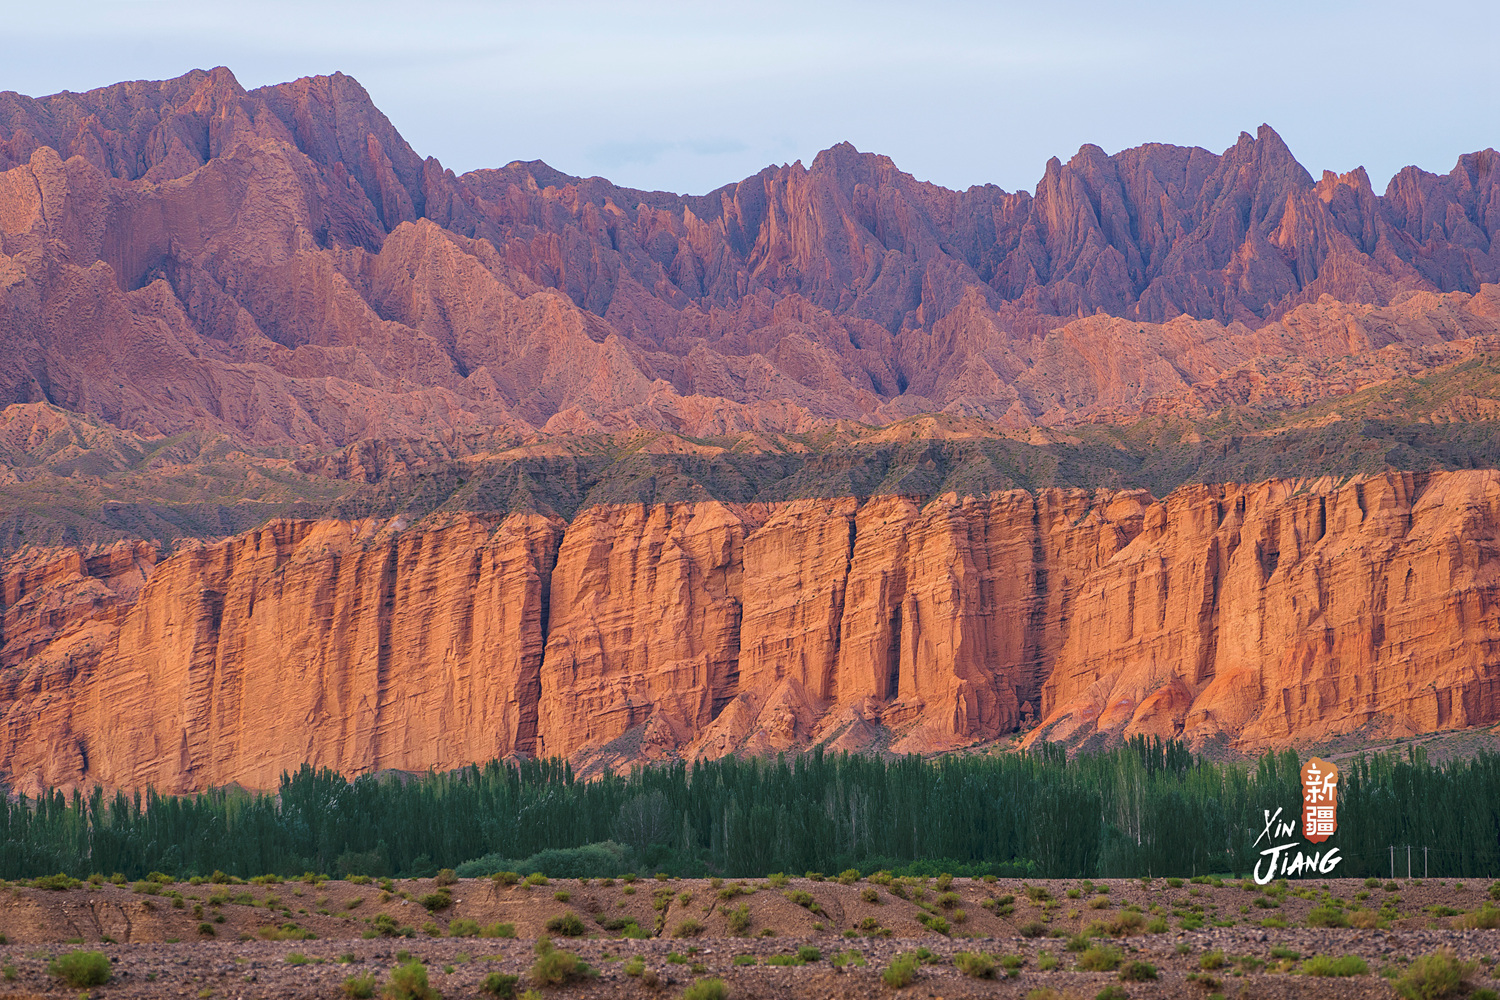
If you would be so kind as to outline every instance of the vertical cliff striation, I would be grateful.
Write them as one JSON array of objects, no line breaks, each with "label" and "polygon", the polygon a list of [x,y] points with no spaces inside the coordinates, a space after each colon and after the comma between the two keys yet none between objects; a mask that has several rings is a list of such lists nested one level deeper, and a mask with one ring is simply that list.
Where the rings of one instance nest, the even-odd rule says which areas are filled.
[{"label": "vertical cliff striation", "polygon": [[807,747],[933,752],[1014,734],[1075,744],[1140,733],[1261,748],[1349,732],[1372,722],[1410,733],[1500,721],[1500,471],[1184,487],[1160,502],[1140,491],[1016,491],[982,496],[836,498],[741,506],[715,502],[587,507],[570,525],[534,514],[445,514],[427,521],[284,521],[162,559],[145,544],[13,559],[0,590],[0,766],[20,788],[87,783],[184,791],[231,783],[263,788],[305,761],[351,773],[450,767],[511,755],[561,755],[614,767],[645,760]]}]

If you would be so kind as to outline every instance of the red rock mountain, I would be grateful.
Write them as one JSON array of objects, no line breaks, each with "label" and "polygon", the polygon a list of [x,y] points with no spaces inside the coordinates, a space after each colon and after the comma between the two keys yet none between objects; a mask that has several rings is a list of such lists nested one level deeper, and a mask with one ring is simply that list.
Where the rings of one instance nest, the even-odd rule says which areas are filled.
[{"label": "red rock mountain", "polygon": [[[1407,167],[1377,196],[1363,170],[1313,179],[1267,125],[1222,153],[1155,144],[1049,161],[1034,192],[947,191],[845,144],[697,197],[633,190],[530,162],[457,175],[413,151],[354,79],[339,74],[247,91],[224,68],[76,94],[0,97],[0,545],[0,771],[24,787],[93,783],[189,790],[232,782],[263,787],[304,760],[348,770],[444,767],[511,754],[561,754],[614,766],[645,759],[811,746],[940,750],[1023,733],[1080,744],[1139,732],[1260,748],[1375,727],[1406,733],[1498,722],[1496,392],[1485,388],[1500,337],[1500,153],[1469,153],[1445,176]],[[1134,485],[1173,448],[1197,447],[1201,471],[1254,447],[1277,472],[1262,483],[1222,484],[1174,471],[1160,499]],[[22,536],[40,508],[60,524],[107,523],[106,544],[37,544]],[[1362,477],[1320,475],[1353,440],[1374,456]],[[268,521],[287,497],[327,510]],[[1316,436],[1359,419],[1380,427],[1341,438]],[[609,494],[589,463],[617,463]]]}]

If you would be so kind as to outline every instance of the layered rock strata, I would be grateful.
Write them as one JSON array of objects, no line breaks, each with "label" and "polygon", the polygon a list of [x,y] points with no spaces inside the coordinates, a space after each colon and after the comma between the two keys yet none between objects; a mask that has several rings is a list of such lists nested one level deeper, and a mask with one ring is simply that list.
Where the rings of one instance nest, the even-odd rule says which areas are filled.
[{"label": "layered rock strata", "polygon": [[716,502],[588,507],[570,525],[533,514],[447,515],[424,522],[283,521],[161,560],[146,546],[15,558],[3,579],[0,768],[21,788],[88,783],[185,791],[232,783],[264,788],[304,761],[354,772],[451,767],[508,755],[561,755],[610,763],[823,745],[850,749],[943,750],[1025,731],[1028,739],[1078,741],[1140,733],[1256,748],[1325,737],[1381,720],[1413,733],[1500,721],[1500,472],[1486,471],[1186,487],[1159,502],[1141,491],[1019,491],[976,497],[826,499],[740,507]]}]

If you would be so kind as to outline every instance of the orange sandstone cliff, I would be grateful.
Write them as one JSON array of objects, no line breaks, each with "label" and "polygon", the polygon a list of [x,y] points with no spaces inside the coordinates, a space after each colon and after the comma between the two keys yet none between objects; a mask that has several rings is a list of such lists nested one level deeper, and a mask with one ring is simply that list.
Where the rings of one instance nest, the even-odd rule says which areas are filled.
[{"label": "orange sandstone cliff", "polygon": [[1500,722],[1500,472],[1480,471],[1181,488],[1160,502],[1141,491],[1016,491],[980,497],[826,499],[743,506],[715,502],[587,507],[570,524],[533,514],[436,516],[426,521],[278,521],[217,543],[192,545],[160,561],[146,544],[16,556],[3,576],[0,768],[20,788],[88,783],[185,791],[232,783],[261,788],[305,761],[346,771],[446,768],[513,754],[564,755],[613,767],[633,760],[826,745],[847,749],[942,750],[1025,731],[1028,739],[1082,741],[1141,733],[1261,747],[1330,736],[1379,720],[1412,732]]}]

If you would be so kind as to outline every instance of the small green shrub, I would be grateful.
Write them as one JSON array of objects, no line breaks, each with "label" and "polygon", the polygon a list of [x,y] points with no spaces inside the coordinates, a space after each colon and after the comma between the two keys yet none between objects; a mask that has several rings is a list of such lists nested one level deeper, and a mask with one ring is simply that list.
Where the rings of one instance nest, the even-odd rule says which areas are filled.
[{"label": "small green shrub", "polygon": [[448,889],[439,889],[431,893],[421,896],[417,901],[428,910],[435,912],[445,909],[452,905],[452,896]]},{"label": "small green shrub", "polygon": [[872,887],[861,890],[861,898],[864,902],[874,904],[880,904],[880,899],[878,891]]},{"label": "small green shrub", "polygon": [[717,978],[707,978],[698,980],[688,986],[682,995],[683,1000],[727,1000],[728,994],[727,988],[722,980]]},{"label": "small green shrub", "polygon": [[1343,928],[1348,927],[1348,920],[1342,909],[1330,904],[1322,904],[1310,910],[1306,919],[1307,926],[1311,928]]},{"label": "small green shrub", "polygon": [[1334,957],[1323,955],[1315,955],[1303,962],[1299,970],[1301,974],[1320,977],[1348,977],[1368,974],[1368,964],[1357,955],[1349,955]]},{"label": "small green shrub", "polygon": [[524,884],[528,886],[543,886],[549,884],[547,877],[542,872],[533,872],[524,879]]},{"label": "small green shrub", "polygon": [[705,926],[695,919],[689,918],[679,923],[673,931],[672,936],[676,938],[696,937],[702,933]]},{"label": "small green shrub", "polygon": [[96,951],[76,950],[54,958],[49,965],[49,972],[54,976],[61,979],[71,987],[80,988],[106,984],[112,976],[109,959],[104,953]]},{"label": "small green shrub", "polygon": [[499,998],[509,998],[514,996],[519,979],[517,975],[498,972],[490,972],[481,983],[480,992]]},{"label": "small green shrub", "polygon": [[580,937],[584,935],[586,929],[581,919],[572,912],[551,917],[545,924],[546,930],[550,933],[570,937]]},{"label": "small green shrub", "polygon": [[506,923],[497,922],[484,926],[478,935],[482,938],[498,939],[509,939],[517,937],[514,923],[504,922]]},{"label": "small green shrub", "polygon": [[448,928],[448,935],[452,937],[477,937],[482,931],[477,921],[470,918],[458,918],[451,921]]},{"label": "small green shrub", "polygon": [[387,1000],[441,1000],[441,994],[429,985],[427,969],[420,961],[412,960],[394,969],[382,995]]},{"label": "small green shrub", "polygon": [[955,954],[953,961],[955,966],[966,976],[973,978],[989,979],[995,977],[996,961],[992,956],[979,952],[969,952],[965,951]]},{"label": "small green shrub", "polygon": [[1095,996],[1095,1000],[1129,1000],[1129,994],[1121,987],[1115,984],[1111,984],[1099,991]]},{"label": "small green shrub", "polygon": [[849,885],[857,883],[861,877],[859,871],[855,869],[848,869],[837,875],[837,880],[840,884]]},{"label": "small green shrub", "polygon": [[918,917],[919,921],[930,930],[938,934],[949,935],[951,927],[948,920],[944,917],[923,912]]},{"label": "small green shrub", "polygon": [[1151,963],[1137,960],[1124,964],[1119,973],[1119,977],[1122,981],[1131,982],[1138,982],[1153,981],[1157,979],[1158,975],[1156,967]]},{"label": "small green shrub", "polygon": [[342,989],[344,996],[353,1000],[369,1000],[375,996],[376,982],[376,976],[372,973],[360,975],[350,975],[343,980]]},{"label": "small green shrub", "polygon": [[539,986],[555,986],[594,975],[595,971],[572,953],[555,949],[549,937],[543,936],[537,940],[534,949],[537,958],[530,970],[530,978]]},{"label": "small green shrub", "polygon": [[449,868],[440,869],[434,879],[435,886],[440,887],[450,886],[456,884],[458,879],[453,869]]},{"label": "small green shrub", "polygon": [[1079,968],[1085,971],[1104,972],[1113,971],[1118,968],[1122,960],[1122,952],[1117,948],[1105,945],[1098,945],[1087,948],[1079,957],[1078,962]]},{"label": "small green shrub", "polygon": [[1226,962],[1225,956],[1222,950],[1216,949],[1201,956],[1199,960],[1199,965],[1200,969],[1207,971],[1217,970],[1225,966]]},{"label": "small green shrub", "polygon": [[887,986],[897,989],[907,987],[915,981],[920,964],[920,959],[913,953],[905,953],[896,957],[882,972],[881,976],[882,980]]},{"label": "small green shrub", "polygon": [[1457,959],[1453,951],[1447,948],[1417,958],[1393,984],[1398,994],[1406,1000],[1438,1000],[1457,995],[1462,991],[1466,980],[1477,970],[1477,962],[1463,962]]}]

